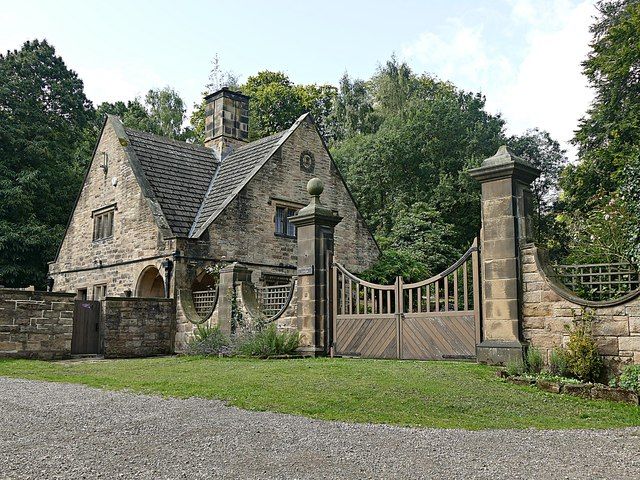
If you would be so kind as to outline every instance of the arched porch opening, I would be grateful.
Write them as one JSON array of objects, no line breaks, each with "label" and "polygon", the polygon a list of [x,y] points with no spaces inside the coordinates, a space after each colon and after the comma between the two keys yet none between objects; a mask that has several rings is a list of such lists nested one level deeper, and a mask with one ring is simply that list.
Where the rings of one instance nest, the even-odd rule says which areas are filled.
[{"label": "arched porch opening", "polygon": [[154,266],[149,266],[142,271],[139,277],[136,288],[136,297],[144,297],[161,298],[165,296],[165,287],[164,280],[158,269]]},{"label": "arched porch opening", "polygon": [[191,286],[191,291],[194,292],[212,290],[216,288],[218,282],[218,278],[207,270],[202,270],[194,279]]}]

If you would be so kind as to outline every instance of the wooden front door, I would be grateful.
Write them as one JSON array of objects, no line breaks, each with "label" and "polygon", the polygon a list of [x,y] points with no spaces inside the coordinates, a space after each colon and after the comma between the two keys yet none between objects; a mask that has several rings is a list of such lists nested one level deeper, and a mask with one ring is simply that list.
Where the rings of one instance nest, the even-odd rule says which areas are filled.
[{"label": "wooden front door", "polygon": [[71,354],[99,354],[99,331],[100,301],[76,300],[74,308],[74,317]]}]

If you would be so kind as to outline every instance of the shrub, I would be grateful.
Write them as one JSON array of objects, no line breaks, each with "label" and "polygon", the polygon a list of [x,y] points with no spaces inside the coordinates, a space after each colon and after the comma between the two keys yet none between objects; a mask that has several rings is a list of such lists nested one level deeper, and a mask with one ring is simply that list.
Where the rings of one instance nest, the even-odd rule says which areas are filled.
[{"label": "shrub", "polygon": [[571,371],[568,362],[566,351],[562,349],[554,349],[550,355],[549,362],[549,374],[560,377],[567,377],[571,375]]},{"label": "shrub", "polygon": [[298,332],[278,332],[274,323],[263,329],[248,335],[239,342],[237,349],[238,353],[248,356],[253,356],[265,358],[281,355],[289,355],[295,353],[300,343],[300,337]]},{"label": "shrub", "polygon": [[542,370],[544,364],[543,357],[539,349],[533,347],[529,347],[526,354],[525,361],[525,369],[526,373],[534,375],[539,374]]},{"label": "shrub", "polygon": [[635,391],[635,392],[640,393],[640,365],[627,365],[623,370],[620,376],[618,383],[619,387]]},{"label": "shrub", "polygon": [[571,373],[581,380],[585,381],[594,382],[598,380],[602,374],[604,365],[601,357],[598,351],[596,343],[592,335],[592,325],[594,316],[593,312],[583,311],[582,315],[574,317],[573,327],[570,331],[569,339],[566,350],[567,362],[570,369]]},{"label": "shrub", "polygon": [[506,371],[509,376],[519,376],[525,373],[525,367],[524,363],[520,360],[512,361],[507,362],[506,367]]},{"label": "shrub", "polygon": [[232,350],[230,339],[222,332],[219,326],[210,327],[203,325],[198,325],[194,334],[194,338],[189,341],[187,349],[187,353],[191,355],[204,355],[206,356],[224,354],[230,354]]}]

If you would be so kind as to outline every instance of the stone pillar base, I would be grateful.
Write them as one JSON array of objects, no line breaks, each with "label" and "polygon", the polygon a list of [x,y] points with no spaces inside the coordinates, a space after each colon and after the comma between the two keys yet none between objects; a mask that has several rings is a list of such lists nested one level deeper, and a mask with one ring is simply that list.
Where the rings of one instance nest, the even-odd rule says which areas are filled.
[{"label": "stone pillar base", "polygon": [[476,347],[477,362],[482,364],[495,365],[505,365],[509,362],[522,362],[524,358],[524,345],[516,341],[512,342],[496,340],[485,340]]}]

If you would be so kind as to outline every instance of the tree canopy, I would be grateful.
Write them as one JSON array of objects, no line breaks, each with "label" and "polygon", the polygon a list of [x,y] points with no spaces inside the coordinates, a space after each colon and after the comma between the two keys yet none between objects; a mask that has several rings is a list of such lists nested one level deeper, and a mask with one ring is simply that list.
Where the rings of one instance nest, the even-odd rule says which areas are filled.
[{"label": "tree canopy", "polygon": [[[640,156],[640,41],[640,0],[608,0],[598,2],[599,17],[591,28],[592,35],[591,50],[583,65],[585,74],[595,92],[595,99],[579,126],[574,141],[579,150],[579,164],[567,166],[561,178],[562,197],[559,220],[566,225],[570,233],[572,257],[575,261],[605,260],[639,262],[638,245],[640,241],[638,226],[640,222],[638,202],[638,163]],[[586,240],[594,249],[585,249],[582,244]]]},{"label": "tree canopy", "polygon": [[93,118],[92,104],[85,96],[82,82],[74,71],[69,69],[47,41],[27,41],[20,50],[10,51],[0,57],[0,284],[7,286],[44,285],[47,262],[53,259],[80,185],[88,151],[83,137]]}]

